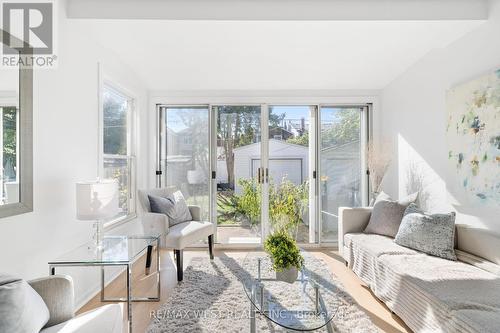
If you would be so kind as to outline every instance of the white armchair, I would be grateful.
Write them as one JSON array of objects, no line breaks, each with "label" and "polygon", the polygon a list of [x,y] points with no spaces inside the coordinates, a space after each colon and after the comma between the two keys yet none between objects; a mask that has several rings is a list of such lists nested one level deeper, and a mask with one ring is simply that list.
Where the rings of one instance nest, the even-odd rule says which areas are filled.
[{"label": "white armchair", "polygon": [[142,218],[142,222],[145,233],[149,232],[162,234],[160,243],[160,247],[174,249],[174,255],[176,259],[177,273],[178,282],[183,280],[183,249],[201,240],[208,239],[210,259],[213,260],[213,234],[214,230],[211,222],[201,220],[201,207],[189,205],[188,207],[192,216],[192,221],[185,222],[169,227],[169,220],[167,215],[151,212],[148,195],[164,197],[172,193],[172,189],[166,188],[159,188],[147,190],[139,190],[139,200],[144,211]]},{"label": "white armchair", "polygon": [[94,333],[98,332],[123,333],[123,309],[121,304],[109,304],[84,313],[75,317],[74,310],[74,291],[72,279],[68,276],[59,275],[55,275],[34,280],[28,281],[31,286],[41,297],[49,309],[50,317],[45,327],[39,332],[44,333]]}]

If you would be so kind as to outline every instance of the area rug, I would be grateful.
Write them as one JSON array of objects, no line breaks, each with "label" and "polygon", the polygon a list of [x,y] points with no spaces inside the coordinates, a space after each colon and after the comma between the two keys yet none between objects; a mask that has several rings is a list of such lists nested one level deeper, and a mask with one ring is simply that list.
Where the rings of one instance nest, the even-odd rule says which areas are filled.
[{"label": "area rug", "polygon": [[[167,333],[215,332],[219,333],[234,332],[250,332],[250,304],[243,287],[241,280],[245,279],[249,269],[246,261],[242,258],[234,258],[222,256],[211,261],[205,257],[194,257],[184,274],[184,280],[175,287],[167,302],[161,305],[158,311],[151,313],[151,322],[146,332],[151,333]],[[328,270],[327,266],[322,260],[307,254],[306,263],[307,272],[328,291],[321,295],[328,307],[335,310],[335,315],[330,324],[334,332],[354,332],[358,333],[379,332],[378,328],[374,325],[366,314],[345,290],[339,280]],[[256,332],[287,332],[287,331],[258,314],[256,324]],[[285,295],[290,292],[290,285],[283,283],[282,289],[275,292]],[[327,332],[327,328],[321,328],[315,332]]]}]

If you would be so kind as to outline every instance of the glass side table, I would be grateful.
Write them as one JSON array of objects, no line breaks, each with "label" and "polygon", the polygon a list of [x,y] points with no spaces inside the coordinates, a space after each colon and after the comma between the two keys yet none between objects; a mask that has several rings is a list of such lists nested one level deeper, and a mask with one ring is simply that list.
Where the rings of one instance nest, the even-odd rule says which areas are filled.
[{"label": "glass side table", "polygon": [[[56,267],[67,267],[71,266],[88,267],[101,266],[101,289],[100,293],[102,302],[127,302],[129,328],[129,332],[132,332],[132,311],[131,302],[146,301],[160,301],[160,249],[159,251],[160,234],[153,235],[115,236],[105,236],[103,239],[103,245],[102,249],[96,249],[94,243],[90,242],[79,247],[71,251],[52,261],[48,262],[50,275],[56,275]],[[156,251],[157,271],[153,273],[157,275],[157,297],[132,297],[131,293],[132,289],[132,265],[146,250],[146,266],[145,271],[146,275],[150,274],[149,269],[151,265],[153,246],[156,246]],[[105,266],[122,266],[126,268],[126,286],[127,294],[125,298],[106,298],[104,289],[105,275]]]}]

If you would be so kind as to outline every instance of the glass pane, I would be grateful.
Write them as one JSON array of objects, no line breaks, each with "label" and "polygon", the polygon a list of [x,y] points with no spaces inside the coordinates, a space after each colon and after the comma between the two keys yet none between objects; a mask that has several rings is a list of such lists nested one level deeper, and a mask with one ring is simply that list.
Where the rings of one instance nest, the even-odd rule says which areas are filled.
[{"label": "glass pane", "polygon": [[221,243],[261,243],[261,226],[260,222],[261,210],[261,187],[258,181],[258,166],[254,161],[260,159],[261,151],[261,106],[216,106],[217,116],[217,220],[218,229],[217,240]]},{"label": "glass pane", "polygon": [[68,252],[49,262],[49,264],[78,263],[112,263],[133,261],[137,256],[143,253],[149,245],[155,245],[157,240],[161,235],[158,234],[154,235],[132,236],[103,236],[103,248],[98,251],[92,248],[96,243],[90,242]]},{"label": "glass pane", "polygon": [[342,206],[354,207],[362,205],[361,182],[361,143],[360,139],[361,129],[361,108],[354,108],[321,107],[320,160],[320,185],[322,236],[322,242],[337,241],[338,208]]},{"label": "glass pane", "polygon": [[[309,132],[311,106],[271,106],[269,118],[269,213],[271,230],[278,228],[286,228],[292,233],[299,243],[309,243]],[[260,167],[260,159],[255,161],[255,165]]]},{"label": "glass pane", "polygon": [[209,149],[209,111],[206,106],[199,107],[168,107],[163,109],[164,114],[165,128],[162,138],[162,146],[164,150],[161,157],[162,170],[166,171],[162,174],[162,186],[170,188],[174,191],[180,190],[189,205],[196,205],[201,207],[201,215],[204,220],[209,220],[209,193],[210,189],[209,174],[210,170]]},{"label": "glass pane", "polygon": [[131,159],[125,156],[104,156],[104,167],[103,169],[104,173],[103,177],[108,178],[117,179],[119,187],[119,206],[121,211],[114,219],[121,216],[126,216],[128,213],[130,208],[129,205],[130,201],[129,200],[131,184],[130,183],[130,177]]},{"label": "glass pane", "polygon": [[5,204],[18,203],[20,199],[19,194],[19,148],[18,144],[19,140],[19,116],[18,112],[19,98],[19,71],[16,67],[12,69],[4,69],[0,70],[0,128],[1,132],[0,138],[1,142],[0,157],[2,168],[0,190],[0,205]]},{"label": "glass pane", "polygon": [[127,122],[128,98],[118,93],[109,87],[105,87],[103,93],[103,136],[104,154],[123,155],[127,155]]}]

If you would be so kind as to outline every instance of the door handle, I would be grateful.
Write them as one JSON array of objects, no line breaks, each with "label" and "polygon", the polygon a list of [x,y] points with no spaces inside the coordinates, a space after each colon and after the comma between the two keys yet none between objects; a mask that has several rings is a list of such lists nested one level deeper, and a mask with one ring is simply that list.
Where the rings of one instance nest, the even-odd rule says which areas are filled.
[{"label": "door handle", "polygon": [[266,168],[265,175],[266,183],[269,183],[269,172],[268,168]]},{"label": "door handle", "polygon": [[261,168],[259,167],[257,171],[258,171],[258,176],[257,174],[258,178],[258,184],[262,183],[261,182]]}]

